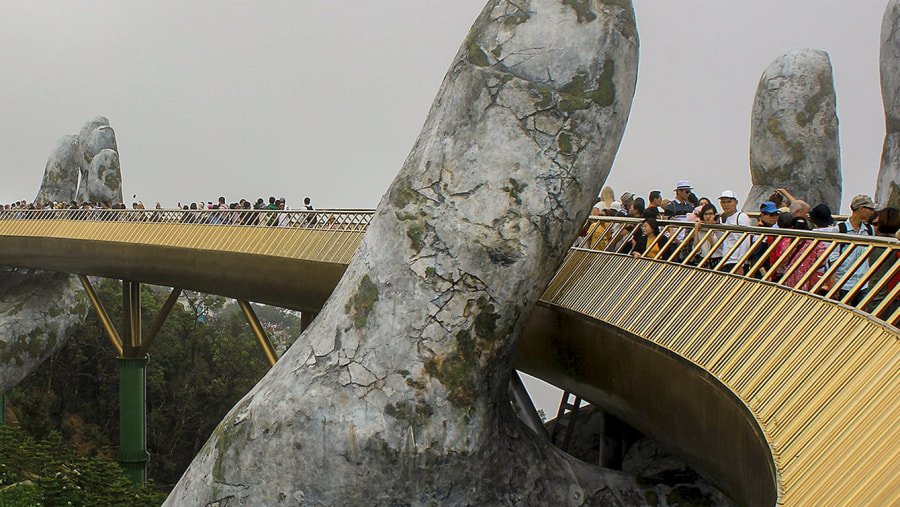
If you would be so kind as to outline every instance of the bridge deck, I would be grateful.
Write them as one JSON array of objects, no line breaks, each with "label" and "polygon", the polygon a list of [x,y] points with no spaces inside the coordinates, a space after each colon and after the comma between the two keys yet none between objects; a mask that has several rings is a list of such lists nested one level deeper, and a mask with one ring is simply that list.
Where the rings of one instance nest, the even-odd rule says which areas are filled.
[{"label": "bridge deck", "polygon": [[[786,505],[885,505],[900,502],[899,443],[892,437],[900,424],[900,346],[896,329],[863,313],[830,300],[761,281],[605,252],[572,251],[543,298],[545,305],[578,313],[648,342],[700,368],[729,391],[751,412],[771,453],[779,503]],[[672,404],[669,421],[636,421],[637,427],[650,427],[652,432],[677,446],[731,492],[739,491],[748,499],[766,470],[757,463],[755,472],[747,471],[744,453],[759,451],[740,447],[718,448],[716,438],[740,438],[745,428],[720,428],[724,435],[705,427],[703,417],[715,418],[720,414],[704,412],[688,427],[677,424],[679,406]],[[635,371],[631,377],[657,374],[640,362],[641,355],[611,351]],[[592,373],[579,372],[561,381],[573,385],[590,382]],[[601,399],[613,398],[619,386],[598,386]],[[665,382],[680,382],[662,373],[652,389],[666,389]],[[644,391],[636,394],[658,401],[657,393]],[[624,406],[641,400],[618,401]]]},{"label": "bridge deck", "polygon": [[[832,288],[788,281],[794,266],[762,275],[750,267],[749,277],[694,267],[665,248],[666,256],[638,259],[601,249],[573,249],[542,299],[519,350],[521,367],[611,410],[689,457],[695,466],[745,504],[778,503],[787,505],[884,504],[900,503],[900,445],[893,437],[900,422],[900,354],[893,302],[900,289],[885,282],[900,271],[895,244],[872,241],[858,245],[873,262],[862,278],[873,285],[866,297],[852,300],[861,285],[850,286],[846,275]],[[266,214],[226,215],[221,212],[181,213],[40,212],[0,214],[0,265],[105,276],[192,289],[304,310],[318,310],[339,278],[361,240],[372,213],[317,212],[313,214],[293,213],[279,223]],[[837,246],[841,239],[783,231],[798,250],[803,238]],[[748,230],[715,227],[685,232],[690,238],[711,230],[753,241]],[[622,244],[624,227],[605,225],[607,250]],[[828,276],[839,268],[819,265]]]}]

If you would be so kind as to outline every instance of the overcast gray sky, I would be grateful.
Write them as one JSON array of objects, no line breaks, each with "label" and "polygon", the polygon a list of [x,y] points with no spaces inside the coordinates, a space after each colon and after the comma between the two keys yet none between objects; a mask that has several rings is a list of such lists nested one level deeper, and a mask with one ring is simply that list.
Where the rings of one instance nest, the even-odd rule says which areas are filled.
[{"label": "overcast gray sky", "polygon": [[[84,122],[99,114],[108,117],[117,133],[126,196],[171,206],[180,201],[285,196],[293,208],[308,194],[319,207],[374,207],[401,166],[416,137],[449,63],[484,3],[480,0],[426,0],[184,1],[66,1],[4,0],[0,31],[2,113],[0,119],[4,183],[0,188],[0,203],[35,196],[48,154],[60,136],[78,131]],[[750,112],[756,86],[763,69],[778,56],[794,48],[813,47],[830,53],[835,70],[844,178],[844,209],[853,194],[874,192],[884,131],[878,72],[879,30],[886,1],[788,0],[634,0],[641,43],[639,82],[627,131],[609,182],[618,194],[627,189],[644,195],[651,189],[671,190],[676,179],[690,179],[701,195],[714,196],[727,187],[744,196],[749,188],[748,155]]]}]

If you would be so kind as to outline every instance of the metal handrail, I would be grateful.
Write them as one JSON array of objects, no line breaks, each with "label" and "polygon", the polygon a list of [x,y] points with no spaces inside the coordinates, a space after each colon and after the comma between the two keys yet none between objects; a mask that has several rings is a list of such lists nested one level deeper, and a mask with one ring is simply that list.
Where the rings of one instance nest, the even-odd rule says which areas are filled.
[{"label": "metal handrail", "polygon": [[[893,238],[800,230],[660,220],[661,233],[646,246],[647,258],[763,281],[836,301],[869,314],[891,325],[897,325],[900,314],[900,243]],[[632,253],[641,219],[618,217],[590,217],[585,234],[573,248],[591,251],[603,251],[623,255]],[[708,252],[701,257],[701,244],[711,242]],[[729,238],[735,243],[725,251],[724,245]],[[719,259],[714,266],[710,264],[711,259]]]},{"label": "metal handrail", "polygon": [[265,209],[255,210],[211,209],[195,210],[166,209],[13,209],[0,211],[0,221],[13,220],[67,220],[85,222],[149,222],[154,223],[241,226],[265,226],[299,228],[319,230],[364,231],[375,213],[371,210],[269,210]]},{"label": "metal handrail", "polygon": [[[900,319],[900,244],[895,239],[821,232],[674,221],[660,221],[662,232],[647,248],[654,260],[711,270],[758,280],[838,301],[895,326]],[[21,226],[30,222],[129,223],[185,224],[221,227],[260,228],[364,233],[375,214],[372,210],[229,210],[220,209],[186,210],[179,209],[125,210],[99,209],[24,210],[0,210],[0,234],[11,235],[24,231]],[[612,217],[590,217],[586,225],[587,233],[573,248],[630,255],[640,219]],[[335,249],[345,252],[352,242],[323,238],[316,248],[328,252]],[[279,238],[272,238],[265,247],[270,251],[281,251],[289,247],[276,244]],[[256,238],[243,249],[258,251],[261,239]],[[292,249],[294,255],[306,254],[303,245]],[[705,255],[701,255],[701,243],[710,245]],[[726,250],[726,242],[732,240],[733,244]],[[739,253],[735,263],[728,260]]]}]

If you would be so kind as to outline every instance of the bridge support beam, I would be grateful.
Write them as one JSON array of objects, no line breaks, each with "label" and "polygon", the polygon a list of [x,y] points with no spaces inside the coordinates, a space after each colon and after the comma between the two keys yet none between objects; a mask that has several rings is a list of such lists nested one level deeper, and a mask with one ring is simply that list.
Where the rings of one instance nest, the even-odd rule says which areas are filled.
[{"label": "bridge support beam", "polygon": [[273,366],[278,358],[275,350],[253,309],[249,302],[244,300],[237,300],[258,342],[263,350],[270,365]]},{"label": "bridge support beam", "polygon": [[301,332],[306,330],[306,328],[310,325],[312,321],[318,314],[314,312],[302,311],[301,314]]},{"label": "bridge support beam", "polygon": [[513,370],[509,384],[509,389],[510,397],[515,406],[517,413],[522,421],[537,434],[544,438],[548,437],[544,424],[531,399],[522,381],[518,371]]},{"label": "bridge support beam", "polygon": [[98,297],[94,289],[86,275],[79,275],[79,278],[92,305],[97,313],[103,327],[110,341],[115,349],[119,357],[123,357],[123,346],[122,341],[109,316]]},{"label": "bridge support beam", "polygon": [[118,332],[92,285],[86,276],[78,275],[109,339],[118,354],[119,381],[119,399],[120,443],[117,460],[127,476],[135,483],[142,484],[147,480],[146,468],[149,457],[146,446],[146,369],[148,361],[147,350],[150,341],[156,334],[180,294],[181,290],[176,288],[170,296],[153,325],[145,342],[142,331],[140,282],[122,280],[122,306],[124,339]]}]

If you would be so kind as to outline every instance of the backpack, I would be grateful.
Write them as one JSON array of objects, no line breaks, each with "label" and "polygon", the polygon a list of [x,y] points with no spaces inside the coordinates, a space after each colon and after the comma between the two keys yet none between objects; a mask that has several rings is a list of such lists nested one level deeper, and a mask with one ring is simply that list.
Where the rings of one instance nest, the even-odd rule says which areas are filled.
[{"label": "backpack", "polygon": [[[845,221],[838,223],[838,228],[841,234],[845,234],[849,231]],[[874,236],[874,229],[872,225],[864,222],[863,225],[868,233],[869,236]],[[841,244],[838,248],[839,255],[843,253],[846,245]]]},{"label": "backpack", "polygon": [[[863,225],[867,231],[869,236],[874,236],[874,229],[872,225],[864,222]],[[845,221],[838,224],[838,228],[841,233],[846,234],[848,231],[848,229]]]}]

